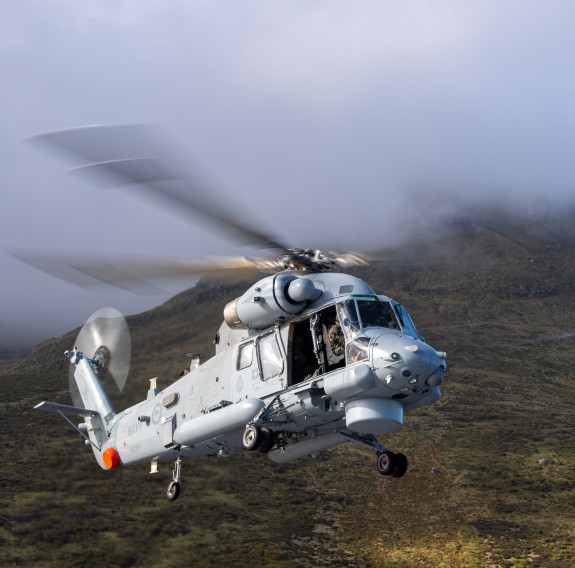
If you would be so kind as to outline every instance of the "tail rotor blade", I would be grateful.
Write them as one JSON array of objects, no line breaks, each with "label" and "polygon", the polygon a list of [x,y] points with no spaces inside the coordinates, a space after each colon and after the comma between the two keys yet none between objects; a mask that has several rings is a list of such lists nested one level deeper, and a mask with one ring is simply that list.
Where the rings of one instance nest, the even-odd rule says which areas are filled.
[{"label": "tail rotor blade", "polygon": [[[126,320],[118,310],[109,307],[96,311],[83,326],[76,340],[75,346],[88,358],[97,360],[99,364],[98,373],[111,377],[119,391],[123,391],[128,375],[131,356],[131,341],[128,326]],[[74,377],[74,367],[70,366],[69,376],[70,389],[74,405],[83,406]]]}]

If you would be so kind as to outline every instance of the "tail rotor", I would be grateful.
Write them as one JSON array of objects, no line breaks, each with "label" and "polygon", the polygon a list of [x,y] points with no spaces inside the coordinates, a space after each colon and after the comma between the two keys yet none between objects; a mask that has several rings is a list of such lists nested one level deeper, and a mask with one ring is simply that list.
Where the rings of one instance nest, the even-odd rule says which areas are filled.
[{"label": "tail rotor", "polygon": [[[104,379],[106,383],[110,377],[120,392],[124,389],[129,370],[131,355],[131,341],[128,326],[126,320],[118,310],[110,307],[106,307],[92,314],[82,328],[75,342],[75,346],[84,356],[97,362],[95,367],[100,380]],[[70,366],[69,377],[70,391],[74,405],[78,407],[85,407],[81,394],[74,376],[74,366]]]}]

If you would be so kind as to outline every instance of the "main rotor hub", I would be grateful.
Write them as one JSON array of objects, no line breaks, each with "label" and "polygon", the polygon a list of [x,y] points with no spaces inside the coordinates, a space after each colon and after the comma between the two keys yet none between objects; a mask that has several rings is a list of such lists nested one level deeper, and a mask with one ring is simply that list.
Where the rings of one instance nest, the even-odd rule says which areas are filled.
[{"label": "main rotor hub", "polygon": [[330,271],[335,268],[336,264],[334,259],[318,250],[310,249],[288,249],[288,253],[283,256],[282,261],[286,269],[293,270],[306,270],[320,272]]},{"label": "main rotor hub", "polygon": [[324,253],[320,250],[316,249],[310,249],[288,248],[282,257],[276,259],[270,258],[249,258],[256,269],[263,272],[273,273],[286,270],[292,270],[316,272],[326,272],[334,270],[337,267],[349,268],[355,266],[364,266],[370,263],[368,259],[356,253]]}]

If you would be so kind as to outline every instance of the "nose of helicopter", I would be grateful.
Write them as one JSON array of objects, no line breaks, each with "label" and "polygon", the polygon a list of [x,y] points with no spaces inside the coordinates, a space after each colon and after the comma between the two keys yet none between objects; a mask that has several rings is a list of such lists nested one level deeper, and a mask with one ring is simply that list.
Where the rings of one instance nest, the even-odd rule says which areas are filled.
[{"label": "nose of helicopter", "polygon": [[445,353],[438,352],[427,344],[410,336],[387,333],[379,336],[375,341],[373,347],[373,365],[377,376],[380,382],[387,387],[400,392],[406,392],[416,393],[430,387],[438,386],[442,383],[445,369]]}]

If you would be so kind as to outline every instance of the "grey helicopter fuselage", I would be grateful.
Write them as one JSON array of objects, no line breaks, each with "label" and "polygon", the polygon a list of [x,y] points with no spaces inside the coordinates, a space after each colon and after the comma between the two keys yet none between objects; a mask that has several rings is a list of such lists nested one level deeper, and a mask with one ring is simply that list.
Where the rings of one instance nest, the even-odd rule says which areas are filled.
[{"label": "grey helicopter fuselage", "polygon": [[[277,462],[287,462],[308,455],[316,456],[323,450],[347,441],[369,448],[377,454],[377,469],[381,475],[400,477],[407,471],[407,457],[384,448],[372,434],[384,434],[401,428],[404,413],[437,400],[446,369],[445,354],[428,346],[418,335],[406,310],[386,296],[379,296],[361,279],[331,270],[365,266],[370,260],[358,253],[293,248],[260,228],[256,220],[242,215],[211,187],[204,188],[202,180],[179,168],[154,132],[144,125],[92,125],[42,133],[33,138],[34,142],[62,151],[64,156],[73,156],[73,171],[108,185],[133,185],[144,189],[133,193],[153,197],[182,213],[202,217],[219,230],[227,231],[245,244],[276,251],[272,256],[261,258],[233,257],[225,259],[155,258],[99,259],[93,255],[46,257],[45,253],[17,255],[27,263],[81,285],[100,282],[128,288],[159,276],[169,277],[249,268],[275,274],[263,278],[224,309],[224,321],[215,339],[216,355],[201,365],[195,355],[188,371],[164,390],[159,390],[153,378],[144,401],[116,414],[96,375],[104,370],[122,386],[128,367],[114,364],[127,356],[124,342],[109,341],[95,326],[85,343],[80,332],[75,349],[65,352],[71,361],[72,389],[76,407],[42,401],[36,409],[60,414],[82,435],[104,470],[147,462],[155,472],[159,461],[176,460],[167,496],[173,501],[179,495],[182,458],[195,455],[226,456],[234,449],[259,450]],[[68,416],[84,418],[77,427]]]},{"label": "grey helicopter fuselage", "polygon": [[78,353],[70,355],[86,408],[98,406],[82,426],[103,469],[140,463],[152,463],[153,472],[158,462],[199,455],[225,456],[235,449],[246,449],[245,432],[248,424],[272,432],[273,440],[264,451],[276,462],[286,462],[308,455],[316,456],[320,451],[347,441],[356,442],[380,452],[384,449],[371,434],[395,431],[401,427],[404,413],[440,399],[439,387],[446,369],[445,354],[428,346],[418,334],[406,310],[387,296],[378,296],[364,281],[346,274],[285,271],[260,280],[238,299],[226,306],[225,318],[215,338],[216,355],[201,365],[193,357],[191,367],[181,378],[163,390],[158,390],[153,379],[145,400],[115,415],[110,405],[89,393],[82,383],[93,384],[91,361]]}]

